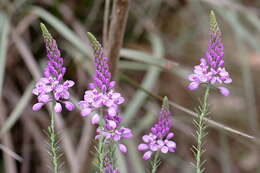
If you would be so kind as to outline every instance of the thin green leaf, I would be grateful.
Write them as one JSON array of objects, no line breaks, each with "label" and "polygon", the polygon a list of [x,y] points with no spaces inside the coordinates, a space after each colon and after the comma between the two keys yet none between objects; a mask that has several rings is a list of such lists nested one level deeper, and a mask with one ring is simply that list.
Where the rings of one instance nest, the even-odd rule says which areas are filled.
[{"label": "thin green leaf", "polygon": [[[144,103],[148,95],[144,92],[140,90],[138,90],[131,101],[132,102],[129,102],[127,107],[123,115],[124,115],[124,125],[125,125],[129,124],[132,119],[133,121],[133,117],[138,111]],[[144,78],[142,84],[141,83],[142,88],[146,89],[147,91],[151,91],[156,83],[159,77],[161,71],[159,68],[152,66],[151,65],[148,70],[145,77]],[[161,40],[155,35],[149,34],[151,41],[153,47],[154,55],[158,57],[162,57],[164,55],[164,51]]]},{"label": "thin green leaf", "polygon": [[[35,6],[31,8],[31,12],[35,14],[44,20],[55,28],[62,36],[76,47],[86,56],[91,59],[92,54],[90,46],[88,46],[70,29],[62,22],[57,18],[42,8]],[[176,67],[177,63],[164,59],[161,58],[161,59],[156,56],[150,54],[135,50],[122,48],[120,52],[120,56],[136,61],[137,61],[152,65],[157,66],[164,69],[171,70],[175,65]]]},{"label": "thin green leaf", "polygon": [[9,20],[6,14],[1,12],[0,13],[0,96],[2,95],[3,81],[4,81],[5,67],[6,58],[7,50],[8,37],[10,29],[9,29],[10,27]]},{"label": "thin green leaf", "polygon": [[42,8],[34,6],[33,8],[32,6],[31,12],[37,15],[55,28],[64,38],[70,42],[76,47],[89,58],[92,56],[91,50],[89,46],[86,46],[86,44],[70,29],[61,21],[57,18]]}]

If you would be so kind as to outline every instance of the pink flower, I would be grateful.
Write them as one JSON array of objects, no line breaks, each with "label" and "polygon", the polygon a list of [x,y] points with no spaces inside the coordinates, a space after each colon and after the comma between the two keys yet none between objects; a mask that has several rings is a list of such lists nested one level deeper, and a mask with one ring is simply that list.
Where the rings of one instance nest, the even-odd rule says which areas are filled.
[{"label": "pink flower", "polygon": [[[81,110],[81,116],[88,116],[94,114],[91,120],[92,124],[97,124],[101,121],[100,125],[97,129],[95,139],[98,140],[103,136],[105,140],[104,144],[107,144],[111,142],[115,142],[118,146],[121,152],[126,153],[127,151],[126,146],[121,143],[121,140],[126,139],[132,138],[132,133],[130,129],[121,126],[122,118],[120,115],[120,104],[124,103],[124,99],[121,94],[113,90],[116,85],[116,82],[111,80],[111,74],[109,70],[108,59],[105,55],[103,49],[94,36],[88,33],[89,38],[92,44],[94,52],[95,75],[93,79],[93,83],[89,84],[89,89],[85,91],[85,93],[82,101],[79,102],[79,106]],[[103,113],[99,115],[95,114],[100,112]]]},{"label": "pink flower", "polygon": [[39,103],[34,104],[33,109],[33,111],[38,111],[46,104],[52,101],[55,105],[55,110],[56,112],[60,112],[62,111],[62,107],[61,103],[64,103],[67,110],[71,111],[74,109],[74,105],[70,102],[68,101],[70,98],[69,88],[73,86],[74,82],[70,80],[68,80],[63,83],[62,84],[63,77],[66,71],[66,69],[63,65],[63,58],[62,58],[56,42],[43,24],[41,26],[43,32],[44,40],[47,52],[48,61],[47,65],[44,70],[44,77],[39,80],[36,84],[34,89],[33,89],[32,93],[37,96],[38,102]]},{"label": "pink flower", "polygon": [[164,154],[168,153],[169,152],[175,152],[176,148],[176,143],[170,139],[174,138],[174,133],[170,132],[170,129],[172,125],[172,122],[170,118],[171,114],[169,110],[168,101],[167,97],[164,98],[164,99],[162,108],[160,113],[159,120],[151,129],[151,131],[147,136],[147,134],[142,137],[142,139],[144,143],[139,144],[138,146],[138,150],[144,152],[142,151],[146,151],[143,156],[144,161],[145,160],[149,160],[154,152],[160,152]]},{"label": "pink flower", "polygon": [[[33,90],[33,94],[37,96],[38,100],[39,101],[37,102],[42,104],[38,104],[38,108],[40,109],[36,109],[36,107],[32,107],[34,111],[39,111],[43,106],[44,105],[50,102],[54,102],[56,106],[58,103],[59,108],[56,109],[56,111],[62,111],[62,107],[61,103],[63,103],[64,104],[66,109],[70,111],[74,110],[75,107],[74,106],[70,101],[66,101],[70,99],[69,88],[73,86],[75,82],[71,81],[65,81],[62,85],[60,81],[56,80],[51,77],[47,78],[41,78],[40,81],[37,82],[34,89]],[[39,105],[40,105],[42,106],[39,107]]]},{"label": "pink flower", "polygon": [[224,66],[224,46],[222,42],[221,41],[221,33],[219,28],[218,27],[214,30],[215,31],[211,30],[211,39],[208,45],[208,49],[204,56],[205,57],[200,59],[200,64],[195,66],[194,67],[193,74],[189,75],[188,79],[189,79],[190,83],[188,87],[191,91],[198,89],[201,84],[207,84],[213,86],[220,88],[219,89],[222,95],[227,96],[229,95],[229,92],[227,88],[223,89],[224,87],[217,87],[220,86],[218,85],[228,84],[232,83],[232,80],[229,75]]}]

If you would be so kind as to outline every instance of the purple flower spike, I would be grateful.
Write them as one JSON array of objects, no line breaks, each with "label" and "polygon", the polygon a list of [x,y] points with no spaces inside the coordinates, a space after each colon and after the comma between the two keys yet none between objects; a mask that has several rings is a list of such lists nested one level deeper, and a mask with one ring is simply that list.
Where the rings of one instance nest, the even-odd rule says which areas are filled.
[{"label": "purple flower spike", "polygon": [[[93,79],[93,83],[89,84],[89,89],[85,91],[84,100],[79,102],[79,106],[81,110],[81,115],[86,116],[93,115],[91,120],[92,124],[97,124],[102,122],[103,126],[99,126],[97,129],[97,134],[95,138],[97,141],[102,135],[105,139],[105,143],[109,143],[112,139],[118,146],[119,150],[123,153],[127,152],[126,146],[121,143],[121,139],[129,139],[133,137],[131,130],[127,128],[121,126],[122,118],[120,115],[120,105],[125,101],[121,94],[116,92],[113,90],[116,85],[116,81],[111,81],[111,75],[108,63],[109,59],[105,55],[103,48],[92,34],[88,33],[88,37],[92,45],[94,52],[95,75]],[[102,115],[98,115],[99,112],[102,112]]]},{"label": "purple flower spike", "polygon": [[41,78],[36,84],[34,89],[33,90],[33,94],[37,96],[38,100],[38,103],[34,104],[32,109],[34,110],[32,111],[38,111],[46,104],[50,102],[54,102],[55,106],[55,112],[59,113],[60,112],[62,111],[62,104],[66,106],[65,107],[68,111],[72,111],[74,109],[74,105],[69,101],[70,97],[69,88],[73,86],[74,82],[70,80],[68,80],[62,83],[64,74],[65,74],[66,69],[63,65],[63,59],[57,46],[56,42],[48,31],[44,24],[41,24],[41,28],[43,33],[44,40],[47,52],[48,61],[47,65],[44,70],[44,77]]},{"label": "purple flower spike", "polygon": [[221,32],[218,26],[214,13],[212,12],[210,16],[210,24],[211,28],[210,29],[210,34],[211,38],[209,43],[208,45],[208,49],[205,54],[204,58],[200,58],[200,64],[195,66],[193,72],[194,73],[189,76],[190,83],[191,82],[188,87],[191,90],[195,90],[199,88],[200,84],[207,84],[209,85],[218,87],[222,95],[227,96],[229,95],[229,92],[227,88],[223,89],[225,87],[219,87],[219,85],[232,83],[232,80],[229,75],[224,66],[224,46],[222,42],[221,41]]},{"label": "purple flower spike", "polygon": [[149,135],[144,135],[142,138],[144,143],[139,144],[138,146],[138,150],[141,151],[145,151],[143,158],[145,160],[149,160],[154,152],[160,151],[160,152],[165,154],[169,152],[175,152],[176,148],[176,143],[170,139],[174,138],[174,133],[170,132],[170,128],[172,127],[172,122],[170,118],[171,114],[169,110],[168,101],[167,97],[165,97],[163,103],[158,122],[151,128]]}]

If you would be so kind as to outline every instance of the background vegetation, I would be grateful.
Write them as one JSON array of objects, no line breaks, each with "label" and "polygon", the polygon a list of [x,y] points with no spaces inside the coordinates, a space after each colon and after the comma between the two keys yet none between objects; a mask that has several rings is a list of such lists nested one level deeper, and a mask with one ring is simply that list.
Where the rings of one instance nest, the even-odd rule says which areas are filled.
[{"label": "background vegetation", "polygon": [[[225,47],[225,55],[226,66],[233,79],[233,83],[230,87],[231,95],[225,98],[216,92],[210,96],[211,116],[207,123],[210,134],[207,138],[206,146],[207,152],[204,156],[207,160],[206,172],[215,173],[253,173],[260,172],[260,151],[259,114],[260,82],[259,78],[260,68],[260,24],[259,13],[260,3],[256,0],[234,0],[129,0],[129,11],[123,45],[120,51],[120,60],[114,70],[119,83],[118,89],[127,100],[122,109],[126,125],[133,129],[136,138],[126,143],[130,150],[129,154],[125,157],[118,153],[118,160],[121,172],[144,173],[144,167],[149,165],[141,159],[141,153],[137,152],[137,145],[141,141],[140,137],[151,127],[158,115],[161,103],[161,96],[168,95],[173,115],[175,139],[177,143],[177,149],[176,153],[165,155],[163,162],[158,171],[162,173],[172,172],[179,173],[185,173],[194,172],[191,163],[194,159],[190,148],[195,142],[193,135],[194,131],[192,120],[196,115],[193,111],[198,104],[198,97],[200,93],[187,90],[188,81],[187,76],[203,54],[207,47],[209,25],[208,15],[211,8],[215,11],[219,25],[222,30]],[[11,1],[3,0],[0,3],[0,133],[0,172],[7,173],[44,173],[48,171],[48,157],[45,144],[46,136],[43,130],[47,128],[49,122],[48,109],[44,110],[38,113],[32,112],[31,107],[35,100],[31,93],[34,83],[41,76],[46,54],[39,26],[40,22],[45,23],[49,30],[57,41],[68,68],[65,78],[72,79],[78,84],[72,89],[75,101],[80,99],[92,78],[93,68],[91,57],[91,50],[86,35],[87,31],[92,32],[100,41],[105,40],[104,45],[111,53],[109,48],[118,37],[108,40],[104,32],[114,16],[106,15],[111,13],[113,0],[15,0]],[[95,143],[92,139],[96,131],[87,118],[82,118],[78,110],[71,113],[67,112],[57,118],[57,127],[60,133],[60,145],[63,152],[64,172],[77,173],[89,173],[95,161],[92,153]]]}]

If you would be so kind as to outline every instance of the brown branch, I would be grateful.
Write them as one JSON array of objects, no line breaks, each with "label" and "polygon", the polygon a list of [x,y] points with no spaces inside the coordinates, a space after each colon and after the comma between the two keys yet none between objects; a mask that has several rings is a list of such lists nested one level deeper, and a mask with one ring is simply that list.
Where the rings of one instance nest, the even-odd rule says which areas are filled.
[{"label": "brown branch", "polygon": [[108,33],[109,21],[110,5],[110,0],[105,0],[105,8],[103,22],[103,45],[106,51],[108,48]]},{"label": "brown branch", "polygon": [[129,5],[130,0],[114,0],[112,12],[112,19],[110,24],[109,33],[108,44],[106,45],[109,45],[108,52],[108,56],[110,59],[110,70],[112,74],[113,78],[115,78],[115,75],[117,71],[117,66],[119,57],[119,53],[122,46],[126,25],[128,15]]}]

